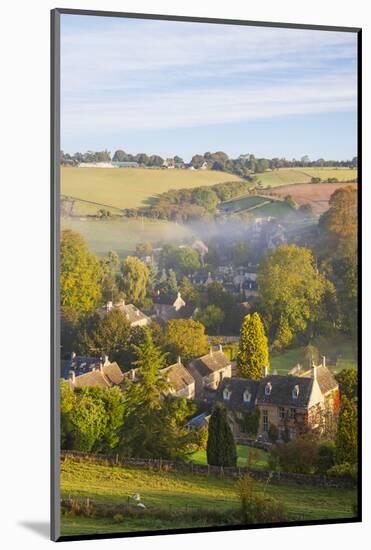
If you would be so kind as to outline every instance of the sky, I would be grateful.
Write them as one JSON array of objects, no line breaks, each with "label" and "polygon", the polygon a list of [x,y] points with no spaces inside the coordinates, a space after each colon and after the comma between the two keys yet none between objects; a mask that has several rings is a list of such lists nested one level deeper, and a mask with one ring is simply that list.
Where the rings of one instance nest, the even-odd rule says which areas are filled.
[{"label": "sky", "polygon": [[211,24],[204,23],[160,21],[63,14],[61,26],[61,147],[69,153],[108,149],[113,152],[119,148],[133,154],[141,152],[169,157],[177,154],[189,161],[193,154],[221,150],[233,157],[251,152],[258,157],[274,157],[299,158],[306,154],[312,159],[324,158],[333,160],[350,159],[357,154],[357,41],[355,33]]}]

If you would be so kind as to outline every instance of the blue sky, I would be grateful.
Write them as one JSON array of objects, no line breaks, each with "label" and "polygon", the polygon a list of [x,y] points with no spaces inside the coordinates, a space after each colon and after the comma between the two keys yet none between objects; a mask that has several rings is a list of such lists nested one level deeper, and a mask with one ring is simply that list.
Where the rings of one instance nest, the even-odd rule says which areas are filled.
[{"label": "blue sky", "polygon": [[70,152],[107,149],[114,151],[120,148],[132,153],[144,152],[168,157],[178,154],[188,160],[193,154],[208,151],[223,150],[233,157],[243,153],[253,153],[257,156],[299,158],[306,154],[311,158],[349,159],[356,155],[356,106],[357,100],[356,35],[352,33],[175,22],[72,15],[62,15],[61,52],[61,134],[62,150]]}]

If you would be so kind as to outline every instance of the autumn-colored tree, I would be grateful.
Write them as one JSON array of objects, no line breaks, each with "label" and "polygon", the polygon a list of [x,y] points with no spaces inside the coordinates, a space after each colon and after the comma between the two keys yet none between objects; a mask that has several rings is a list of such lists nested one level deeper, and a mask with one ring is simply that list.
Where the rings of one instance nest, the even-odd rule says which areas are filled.
[{"label": "autumn-colored tree", "polygon": [[256,311],[255,313],[246,315],[241,327],[240,336],[239,348],[237,356],[237,367],[238,375],[245,378],[258,379],[263,376],[263,366],[269,368],[269,361],[268,340],[266,336],[263,324],[259,315]]},{"label": "autumn-colored tree", "polygon": [[78,319],[90,313],[98,306],[101,299],[101,289],[102,271],[98,259],[94,255],[90,253],[83,238],[76,232],[69,230],[63,230],[61,235],[60,254],[60,294],[62,317]]},{"label": "autumn-colored tree", "polygon": [[326,230],[335,235],[338,239],[356,238],[357,228],[357,191],[356,186],[352,185],[341,187],[331,195],[329,202],[330,208],[323,215],[320,222],[326,229]]},{"label": "autumn-colored tree", "polygon": [[358,389],[358,374],[357,369],[353,368],[345,368],[335,375],[336,380],[339,385],[341,396],[346,396],[349,400],[354,401],[357,399]]},{"label": "autumn-colored tree", "polygon": [[208,349],[208,342],[205,333],[205,327],[198,321],[187,319],[178,319],[168,321],[165,328],[165,345],[174,360],[178,356],[179,356],[186,361],[206,354]]}]

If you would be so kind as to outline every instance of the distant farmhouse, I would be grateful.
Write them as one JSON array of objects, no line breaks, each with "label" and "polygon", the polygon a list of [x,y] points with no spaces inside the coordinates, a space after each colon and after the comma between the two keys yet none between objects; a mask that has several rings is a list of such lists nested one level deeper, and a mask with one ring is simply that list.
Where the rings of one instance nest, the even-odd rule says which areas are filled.
[{"label": "distant farmhouse", "polygon": [[125,315],[129,322],[131,327],[138,326],[147,326],[151,321],[151,319],[132,304],[126,304],[124,299],[123,299],[115,304],[114,305],[112,301],[108,301],[107,304],[101,307],[97,311],[98,315],[102,318],[108,313],[113,310],[117,310],[121,311]]},{"label": "distant farmhouse", "polygon": [[195,380],[195,391],[197,399],[202,399],[206,397],[208,391],[217,389],[221,381],[225,378],[231,378],[232,374],[232,366],[230,361],[224,353],[220,344],[219,348],[216,352],[211,346],[208,354],[194,360],[188,365],[188,369],[194,378]]},{"label": "distant farmhouse", "polygon": [[338,383],[324,364],[317,366],[313,365],[311,370],[298,375],[266,375],[260,380],[254,380],[239,378],[223,379],[218,389],[216,400],[223,403],[228,410],[228,416],[236,441],[242,441],[249,438],[244,429],[243,417],[246,412],[258,409],[260,413],[258,436],[263,439],[268,439],[268,431],[271,425],[277,426],[279,439],[283,439],[286,433],[291,440],[305,428],[322,430],[326,423],[333,415],[337,407],[338,393]]}]

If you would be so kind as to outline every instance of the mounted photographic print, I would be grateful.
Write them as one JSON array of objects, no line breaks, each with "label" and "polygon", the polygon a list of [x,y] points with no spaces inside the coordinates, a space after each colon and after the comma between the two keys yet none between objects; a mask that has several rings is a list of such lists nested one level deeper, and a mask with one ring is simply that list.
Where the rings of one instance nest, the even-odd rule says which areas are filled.
[{"label": "mounted photographic print", "polygon": [[56,541],[361,521],[360,478],[360,367],[358,313],[360,162],[360,29],[61,9],[52,11],[52,538]]}]

